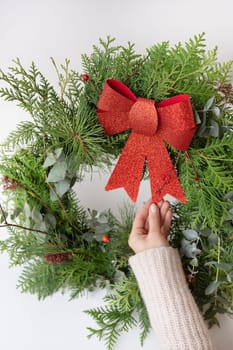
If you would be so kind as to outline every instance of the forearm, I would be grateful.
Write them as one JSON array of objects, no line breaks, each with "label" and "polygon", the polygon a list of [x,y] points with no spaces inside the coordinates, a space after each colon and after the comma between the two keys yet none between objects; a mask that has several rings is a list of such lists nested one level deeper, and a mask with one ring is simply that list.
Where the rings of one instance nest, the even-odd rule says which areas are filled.
[{"label": "forearm", "polygon": [[140,290],[149,314],[152,327],[157,331],[160,336],[164,349],[175,350],[212,350],[214,349],[211,343],[206,326],[186,283],[178,251],[170,247],[162,247],[160,248],[148,249],[131,257],[129,261],[137,279]]}]

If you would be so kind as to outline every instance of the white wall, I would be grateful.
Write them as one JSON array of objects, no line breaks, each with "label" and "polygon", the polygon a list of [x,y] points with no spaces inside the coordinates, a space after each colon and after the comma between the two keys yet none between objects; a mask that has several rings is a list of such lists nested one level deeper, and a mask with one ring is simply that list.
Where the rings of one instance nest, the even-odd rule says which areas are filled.
[{"label": "white wall", "polygon": [[[49,79],[54,82],[55,76],[49,57],[53,56],[58,63],[63,63],[66,57],[70,58],[74,68],[80,68],[80,53],[91,51],[92,44],[97,43],[99,37],[105,38],[108,34],[117,38],[119,43],[124,44],[129,40],[136,43],[137,50],[143,53],[144,49],[161,40],[168,40],[172,43],[185,40],[195,34],[205,31],[208,46],[212,47],[217,44],[219,48],[219,59],[226,60],[233,58],[232,36],[233,32],[232,15],[233,6],[231,0],[214,1],[210,0],[146,0],[142,1],[134,0],[42,0],[38,1],[28,0],[0,0],[0,67],[5,69],[15,57],[19,57],[26,66],[33,60]],[[68,297],[58,294],[42,302],[38,302],[35,296],[23,295],[16,288],[19,269],[8,269],[8,260],[6,255],[0,257],[0,350],[38,350],[89,349],[104,350],[106,346],[95,339],[87,340],[86,326],[94,325],[92,320],[81,311],[101,304],[102,291],[75,301],[69,302]],[[112,208],[116,210],[117,206],[127,199],[125,193],[119,190],[105,193],[103,189],[106,179],[106,175],[101,181],[97,175],[95,179],[96,185],[89,185],[89,178],[78,188],[83,205],[99,209]],[[12,104],[0,101],[0,143],[17,122],[25,118],[24,113]],[[210,331],[220,349],[227,350],[232,349],[233,339],[232,328],[233,322],[223,316],[222,328]],[[129,345],[136,350],[141,348],[138,341],[138,329],[121,338],[116,349],[127,350]],[[152,333],[147,340],[144,349],[159,349],[156,336]],[[148,197],[147,185],[145,183],[141,189],[139,202]],[[2,237],[5,231],[0,231]]]}]

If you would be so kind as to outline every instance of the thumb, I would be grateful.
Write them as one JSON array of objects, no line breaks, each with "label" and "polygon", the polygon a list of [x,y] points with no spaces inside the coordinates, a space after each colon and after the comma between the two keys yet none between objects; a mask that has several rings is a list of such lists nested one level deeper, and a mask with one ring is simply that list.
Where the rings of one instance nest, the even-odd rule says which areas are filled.
[{"label": "thumb", "polygon": [[150,206],[149,211],[148,221],[149,225],[149,234],[152,233],[160,233],[161,229],[160,214],[160,212],[158,206],[154,203],[153,202]]}]

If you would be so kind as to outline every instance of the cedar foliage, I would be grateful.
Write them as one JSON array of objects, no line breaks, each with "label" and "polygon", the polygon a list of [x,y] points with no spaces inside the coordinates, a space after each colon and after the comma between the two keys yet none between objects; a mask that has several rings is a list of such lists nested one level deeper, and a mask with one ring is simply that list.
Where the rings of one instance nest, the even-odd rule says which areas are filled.
[{"label": "cedar foliage", "polygon": [[[121,80],[138,96],[153,99],[157,102],[177,94],[190,93],[198,130],[187,152],[180,152],[167,145],[187,198],[187,205],[174,204],[174,215],[170,235],[170,244],[180,250],[183,265],[191,291],[210,326],[218,323],[217,314],[223,312],[232,312],[233,286],[233,251],[232,230],[233,198],[232,163],[233,159],[232,116],[233,92],[230,80],[232,62],[219,63],[217,59],[217,48],[207,51],[203,33],[192,38],[186,43],[170,47],[169,42],[157,44],[147,50],[146,56],[137,54],[134,45],[130,43],[125,47],[116,44],[113,38],[100,39],[99,45],[94,45],[92,55],[82,55],[83,70],[87,79],[83,79],[82,73],[69,69],[69,59],[60,67],[52,60],[58,79],[58,87],[53,87],[33,62],[27,70],[17,58],[7,72],[0,71],[0,96],[6,100],[15,103],[28,112],[30,119],[22,122],[9,134],[2,147],[0,170],[2,176],[4,200],[1,204],[1,226],[8,227],[10,236],[0,242],[0,250],[8,252],[11,266],[22,265],[18,286],[22,291],[35,294],[42,299],[58,291],[69,291],[71,298],[77,297],[85,291],[111,284],[111,293],[104,299],[106,305],[86,312],[97,321],[97,329],[90,329],[90,336],[95,335],[104,341],[108,350],[112,349],[121,333],[138,324],[141,329],[140,341],[143,342],[150,329],[148,315],[128,263],[128,258],[132,253],[127,242],[135,212],[132,206],[123,207],[119,218],[114,217],[110,211],[99,213],[94,210],[87,210],[80,205],[74,186],[76,182],[81,182],[86,171],[92,171],[92,167],[107,168],[120,153],[129,135],[129,131],[109,137],[104,135],[96,116],[96,106],[105,82],[108,78]],[[103,234],[110,238],[109,244],[102,241]]]}]

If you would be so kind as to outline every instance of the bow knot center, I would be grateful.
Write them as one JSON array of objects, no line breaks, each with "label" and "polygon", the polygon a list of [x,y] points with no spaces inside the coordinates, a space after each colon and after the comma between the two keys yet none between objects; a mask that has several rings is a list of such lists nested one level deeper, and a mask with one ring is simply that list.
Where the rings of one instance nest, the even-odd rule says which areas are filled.
[{"label": "bow knot center", "polygon": [[154,101],[149,99],[143,98],[138,98],[131,108],[129,114],[129,118],[130,126],[133,130],[135,132],[139,134],[142,134],[146,136],[152,136],[156,133],[158,126],[158,116],[157,111],[155,107]]}]

